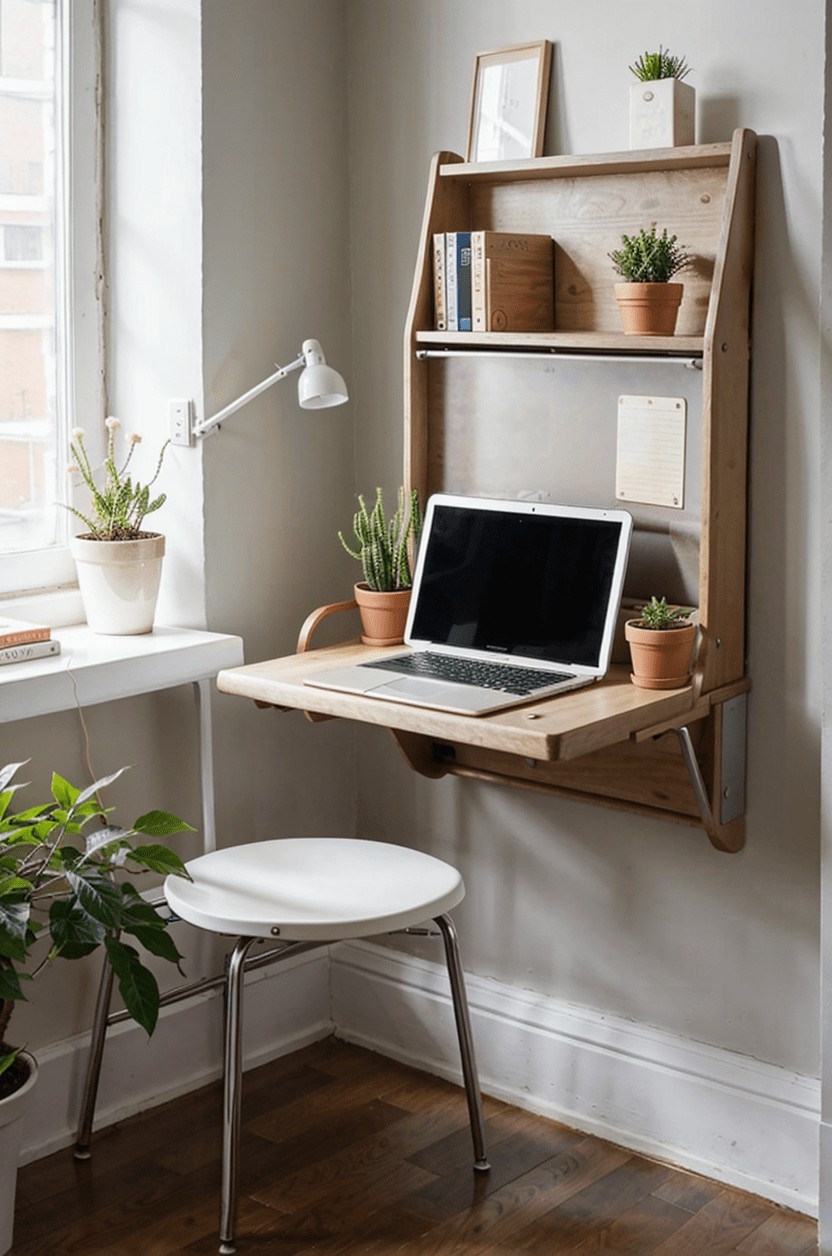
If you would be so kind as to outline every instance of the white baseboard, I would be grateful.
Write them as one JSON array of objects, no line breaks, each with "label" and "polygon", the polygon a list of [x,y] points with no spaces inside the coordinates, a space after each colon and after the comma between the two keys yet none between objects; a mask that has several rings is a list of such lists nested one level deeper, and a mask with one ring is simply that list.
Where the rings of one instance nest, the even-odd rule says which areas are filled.
[{"label": "white baseboard", "polygon": [[[482,1090],[521,1107],[814,1216],[818,1207],[819,1082],[753,1059],[616,1017],[563,1003],[491,980],[468,976],[467,985]],[[459,1059],[444,967],[363,942],[342,943],[331,951],[332,1015],[340,1037],[459,1082]]]},{"label": "white baseboard", "polygon": [[[213,990],[162,1010],[152,1039],[133,1022],[120,1023],[108,1032],[96,1113],[96,1129],[194,1090],[221,1077],[222,1035],[222,993]],[[328,953],[323,948],[250,973],[245,983],[252,996],[246,998],[244,1043],[246,1068],[255,1067],[331,1034]],[[37,1053],[40,1074],[25,1119],[22,1164],[73,1144],[90,1038],[84,1034]]]}]

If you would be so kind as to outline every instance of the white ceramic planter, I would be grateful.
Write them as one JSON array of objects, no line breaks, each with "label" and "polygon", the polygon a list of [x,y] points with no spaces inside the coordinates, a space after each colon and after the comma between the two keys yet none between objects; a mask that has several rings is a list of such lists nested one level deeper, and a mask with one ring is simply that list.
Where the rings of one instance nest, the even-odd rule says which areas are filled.
[{"label": "white ceramic planter", "polygon": [[630,85],[630,149],[637,149],[691,145],[695,143],[695,91],[693,87],[675,78],[664,79],[638,83]]},{"label": "white ceramic planter", "polygon": [[152,632],[166,539],[158,533],[134,540],[116,541],[99,541],[82,536],[71,538],[70,547],[77,568],[79,584],[87,621],[92,631],[104,635],[135,635]]},{"label": "white ceramic planter", "polygon": [[29,1078],[20,1089],[0,1102],[0,1256],[4,1256],[11,1250],[13,1238],[14,1211],[18,1163],[22,1140],[24,1115],[37,1080],[38,1068],[35,1058],[23,1051],[20,1057],[25,1059],[29,1067]]}]

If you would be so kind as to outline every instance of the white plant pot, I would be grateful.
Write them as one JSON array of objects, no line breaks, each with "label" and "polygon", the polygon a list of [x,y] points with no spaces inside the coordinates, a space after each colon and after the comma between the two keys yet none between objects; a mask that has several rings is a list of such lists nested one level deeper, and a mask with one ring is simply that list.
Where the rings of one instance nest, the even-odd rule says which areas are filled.
[{"label": "white plant pot", "polygon": [[639,149],[691,145],[695,143],[695,91],[692,86],[674,78],[635,83],[630,86],[630,149]]},{"label": "white plant pot", "polygon": [[88,625],[94,632],[104,635],[135,635],[152,632],[166,540],[161,534],[151,534],[135,540],[101,541],[82,536],[71,538],[70,547],[77,568],[79,584]]},{"label": "white plant pot", "polygon": [[12,1249],[15,1199],[18,1163],[22,1140],[24,1115],[37,1079],[38,1067],[34,1057],[22,1051],[20,1058],[25,1059],[30,1069],[28,1079],[20,1089],[7,1098],[0,1100],[0,1256],[4,1256]]}]

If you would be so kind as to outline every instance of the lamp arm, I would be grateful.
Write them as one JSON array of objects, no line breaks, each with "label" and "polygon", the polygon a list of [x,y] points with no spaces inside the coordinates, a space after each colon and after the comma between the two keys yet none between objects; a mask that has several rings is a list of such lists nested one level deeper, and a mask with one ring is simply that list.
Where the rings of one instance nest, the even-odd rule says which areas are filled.
[{"label": "lamp arm", "polygon": [[193,435],[199,437],[206,435],[233,413],[293,371],[303,366],[306,360],[302,352],[296,360],[286,366],[279,368],[276,372],[235,400],[211,417],[202,420],[193,426]]}]

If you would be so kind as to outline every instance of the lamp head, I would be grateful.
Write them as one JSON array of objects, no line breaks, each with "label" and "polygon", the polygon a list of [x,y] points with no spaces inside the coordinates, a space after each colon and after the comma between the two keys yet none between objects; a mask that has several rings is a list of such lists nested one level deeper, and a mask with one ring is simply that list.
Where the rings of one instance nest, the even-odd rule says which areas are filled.
[{"label": "lamp head", "polygon": [[302,354],[305,364],[298,381],[298,393],[299,403],[302,408],[322,408],[342,404],[348,400],[347,387],[341,375],[327,364],[319,342],[313,339],[303,341]]}]

